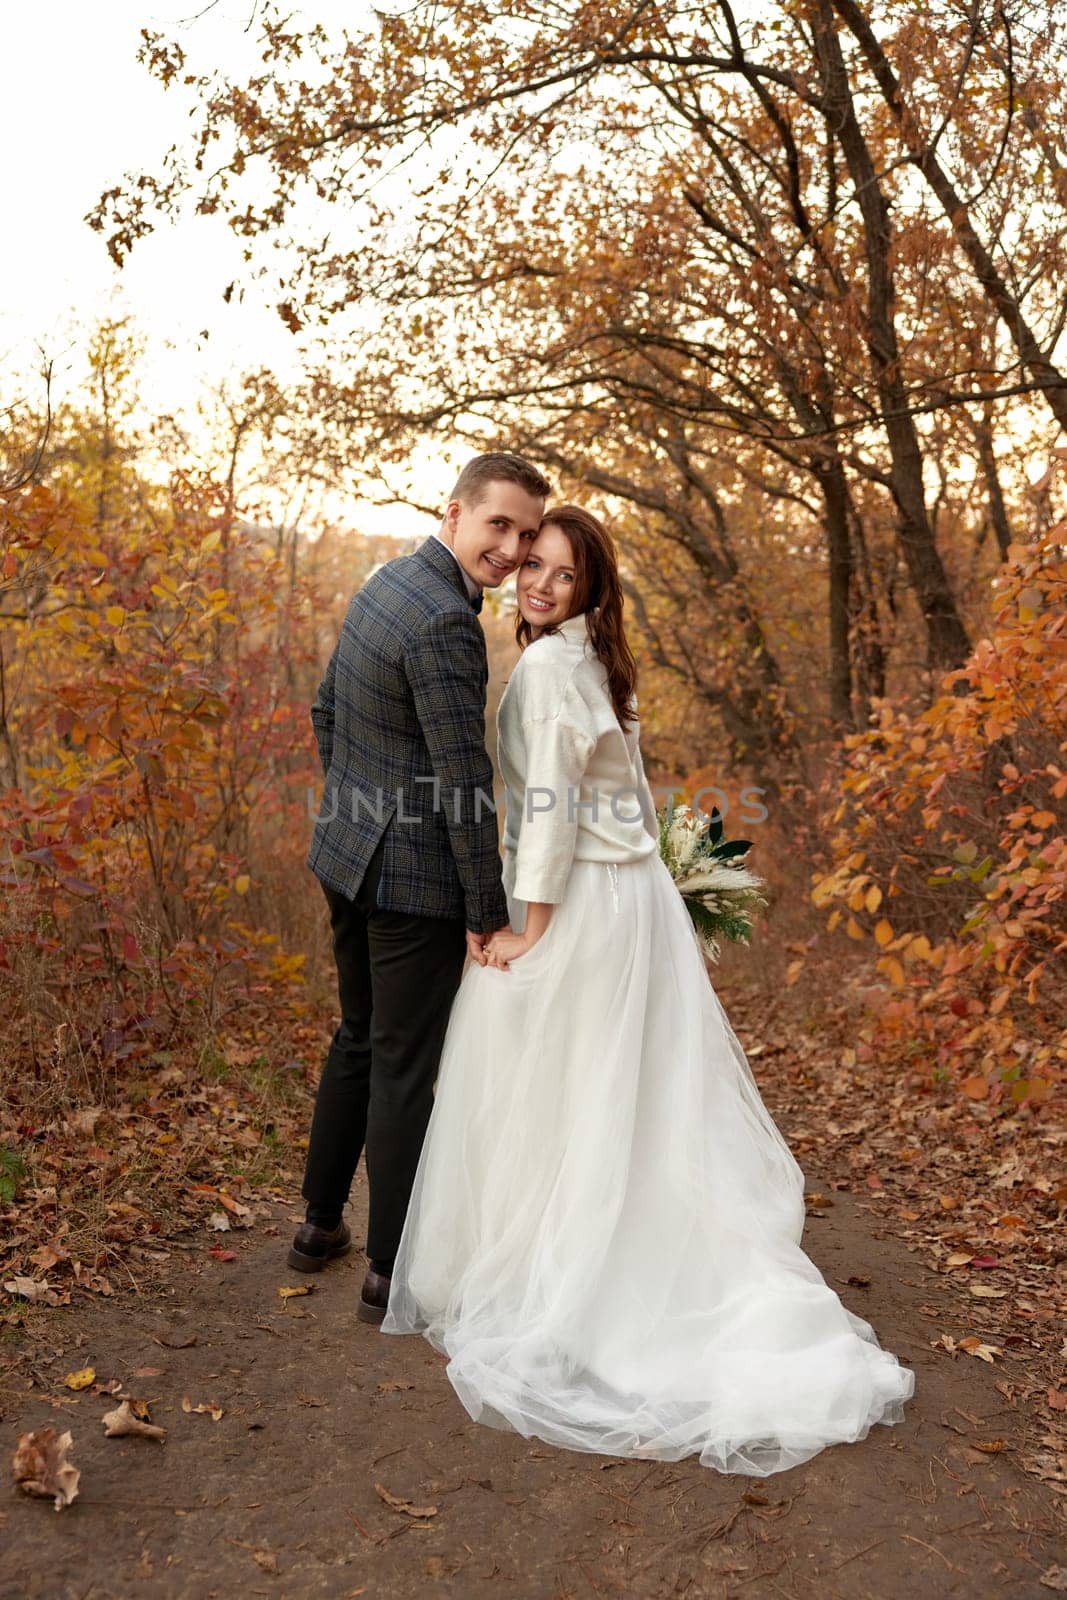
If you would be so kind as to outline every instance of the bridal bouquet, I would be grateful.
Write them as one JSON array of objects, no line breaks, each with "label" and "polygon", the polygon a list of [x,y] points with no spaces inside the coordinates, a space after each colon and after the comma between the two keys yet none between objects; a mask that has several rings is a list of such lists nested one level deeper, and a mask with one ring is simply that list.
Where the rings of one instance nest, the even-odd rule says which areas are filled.
[{"label": "bridal bouquet", "polygon": [[715,962],[719,959],[721,938],[747,944],[751,931],[753,914],[768,903],[761,893],[765,882],[740,863],[751,847],[751,840],[725,841],[720,813],[694,815],[688,805],[658,811],[659,851],[684,901],[705,954]]}]

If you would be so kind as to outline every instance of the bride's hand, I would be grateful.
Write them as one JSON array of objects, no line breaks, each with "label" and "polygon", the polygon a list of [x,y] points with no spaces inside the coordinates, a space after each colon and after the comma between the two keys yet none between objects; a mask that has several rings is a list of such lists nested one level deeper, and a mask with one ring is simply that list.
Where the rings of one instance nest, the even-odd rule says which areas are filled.
[{"label": "bride's hand", "polygon": [[485,946],[487,965],[506,972],[512,960],[517,959],[528,952],[536,941],[528,938],[526,934],[518,934],[509,929],[495,933]]}]

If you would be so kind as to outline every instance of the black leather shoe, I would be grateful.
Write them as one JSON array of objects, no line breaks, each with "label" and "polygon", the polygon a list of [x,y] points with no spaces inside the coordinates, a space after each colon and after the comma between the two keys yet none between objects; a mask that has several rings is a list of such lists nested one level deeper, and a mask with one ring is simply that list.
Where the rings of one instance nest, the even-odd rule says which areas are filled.
[{"label": "black leather shoe", "polygon": [[351,1237],[349,1227],[342,1220],[335,1229],[328,1230],[306,1221],[298,1228],[289,1251],[287,1260],[289,1267],[302,1272],[318,1272],[332,1259],[348,1252],[351,1248]]},{"label": "black leather shoe", "polygon": [[364,1280],[357,1312],[358,1320],[379,1325],[383,1321],[386,1314],[391,1283],[391,1277],[369,1269]]}]

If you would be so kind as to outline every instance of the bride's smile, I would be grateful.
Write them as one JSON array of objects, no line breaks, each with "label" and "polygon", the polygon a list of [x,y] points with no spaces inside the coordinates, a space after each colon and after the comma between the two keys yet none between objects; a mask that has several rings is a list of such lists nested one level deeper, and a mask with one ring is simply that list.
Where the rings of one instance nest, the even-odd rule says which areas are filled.
[{"label": "bride's smile", "polygon": [[542,527],[530,552],[520,568],[516,579],[517,601],[520,614],[530,625],[534,639],[547,628],[566,620],[570,614],[574,599],[575,572],[574,555],[570,542],[558,525],[547,521]]}]

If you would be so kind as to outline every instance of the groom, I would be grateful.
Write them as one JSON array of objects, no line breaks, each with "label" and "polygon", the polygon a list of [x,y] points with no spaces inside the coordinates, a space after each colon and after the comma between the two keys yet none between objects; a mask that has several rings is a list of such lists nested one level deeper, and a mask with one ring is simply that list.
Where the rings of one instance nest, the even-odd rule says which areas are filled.
[{"label": "groom", "polygon": [[313,1272],[351,1247],[342,1213],[361,1151],[365,1148],[370,1204],[367,1251],[370,1260],[357,1315],[376,1324],[384,1319],[392,1271],[432,1103],[433,1087],[450,1010],[467,953],[484,965],[485,939],[508,922],[484,728],[487,656],[479,622],[483,586],[496,587],[519,566],[539,527],[550,485],[530,463],[508,452],[477,456],[460,473],[439,531],[411,555],[389,561],[354,595],[310,714],[327,783],[308,858],[328,902],[342,1018],[327,1054],[315,1105],[302,1193],[308,1207],[287,1259],[294,1269]]}]

